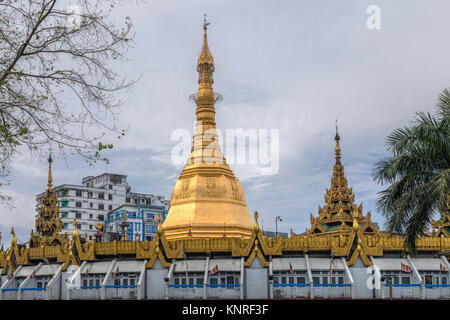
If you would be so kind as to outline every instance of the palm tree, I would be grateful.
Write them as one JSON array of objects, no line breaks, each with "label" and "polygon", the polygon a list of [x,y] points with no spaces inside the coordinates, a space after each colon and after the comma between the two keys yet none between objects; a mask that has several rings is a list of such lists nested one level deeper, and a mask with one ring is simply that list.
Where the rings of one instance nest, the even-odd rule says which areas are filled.
[{"label": "palm tree", "polygon": [[386,149],[392,155],[377,162],[373,174],[374,180],[382,184],[390,184],[386,189],[380,192],[377,202],[377,208],[386,219],[385,225],[388,232],[406,233],[405,244],[405,251],[412,254],[416,254],[416,239],[423,234],[429,228],[432,216],[437,212],[444,214],[446,207],[446,198],[450,191],[450,91],[446,88],[440,95],[436,104],[437,110],[435,114],[420,112],[416,113],[415,119],[411,122],[411,126],[393,130],[386,139]]}]

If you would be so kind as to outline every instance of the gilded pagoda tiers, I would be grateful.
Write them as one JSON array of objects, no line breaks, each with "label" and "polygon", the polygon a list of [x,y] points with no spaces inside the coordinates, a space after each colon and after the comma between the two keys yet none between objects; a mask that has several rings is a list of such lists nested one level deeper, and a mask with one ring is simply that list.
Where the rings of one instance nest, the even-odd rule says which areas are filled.
[{"label": "gilded pagoda tiers", "polygon": [[197,118],[190,157],[178,179],[173,190],[169,211],[162,227],[168,239],[173,240],[190,238],[195,239],[204,238],[249,238],[252,230],[252,221],[244,197],[243,189],[239,181],[235,176],[227,163],[222,151],[219,146],[215,118],[215,103],[217,98],[212,87],[213,81],[214,61],[209,49],[207,38],[207,28],[208,24],[205,19],[204,26],[204,32],[202,49],[198,57],[197,68],[199,75],[199,88],[195,99],[197,106],[196,114]]},{"label": "gilded pagoda tiers", "polygon": [[[0,250],[1,285],[0,299],[109,299],[126,298],[133,299],[234,298],[386,298],[389,294],[397,298],[439,298],[450,299],[449,253],[450,249],[450,194],[447,203],[447,213],[437,221],[432,221],[433,235],[420,237],[416,242],[417,254],[411,257],[405,250],[405,236],[381,232],[372,222],[369,213],[363,214],[362,205],[356,205],[353,190],[349,188],[341,160],[340,137],[336,129],[335,142],[335,160],[330,187],[325,194],[325,205],[319,208],[318,217],[311,216],[311,226],[302,234],[291,233],[289,238],[266,237],[259,225],[257,211],[252,221],[245,202],[242,187],[227,164],[218,145],[206,143],[218,140],[215,125],[215,96],[212,90],[214,63],[208,47],[205,20],[203,46],[198,61],[199,81],[200,85],[197,96],[197,123],[190,158],[174,186],[169,214],[163,224],[158,217],[158,226],[155,238],[151,241],[120,241],[102,242],[81,237],[74,219],[75,230],[71,239],[60,234],[62,229],[56,198],[52,187],[51,156],[49,160],[48,186],[36,219],[36,234],[32,230],[29,244],[18,244],[13,228],[10,248]],[[376,279],[373,289],[366,285]]]},{"label": "gilded pagoda tiers", "polygon": [[331,188],[326,190],[324,207],[319,206],[318,211],[319,215],[316,219],[311,213],[310,216],[311,226],[305,233],[311,236],[318,236],[326,234],[338,235],[350,232],[355,222],[358,223],[362,233],[366,235],[380,235],[379,228],[372,224],[370,212],[364,217],[361,203],[358,207],[355,203],[355,197],[352,188],[348,188],[348,183],[344,173],[344,167],[341,160],[340,138],[336,126],[335,145],[335,163],[333,169],[333,174],[331,180]]},{"label": "gilded pagoda tiers", "polygon": [[46,244],[51,246],[60,245],[64,243],[68,243],[68,239],[66,235],[64,237],[60,234],[63,228],[63,224],[60,217],[60,209],[57,203],[58,202],[57,197],[53,190],[52,179],[52,171],[51,169],[52,159],[50,154],[48,161],[49,168],[48,169],[48,182],[47,189],[42,199],[42,202],[39,208],[38,214],[35,220],[35,226],[37,233],[37,235],[33,230],[31,231],[30,246],[33,247]]}]

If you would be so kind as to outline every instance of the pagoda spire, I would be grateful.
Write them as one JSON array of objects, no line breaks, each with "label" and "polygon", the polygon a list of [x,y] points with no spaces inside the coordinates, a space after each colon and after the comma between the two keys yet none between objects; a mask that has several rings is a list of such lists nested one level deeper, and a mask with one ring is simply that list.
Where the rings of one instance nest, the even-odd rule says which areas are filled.
[{"label": "pagoda spire", "polygon": [[337,118],[336,120],[336,126],[335,124],[336,130],[336,134],[334,139],[335,141],[335,153],[336,165],[341,165],[341,151],[339,143],[340,139],[340,137],[338,131]]},{"label": "pagoda spire", "polygon": [[330,189],[326,189],[325,198],[325,207],[319,207],[319,217],[314,217],[311,213],[311,227],[307,230],[307,234],[319,235],[329,233],[345,233],[350,231],[356,220],[360,225],[364,225],[363,232],[370,234],[375,234],[380,230],[372,224],[369,211],[364,218],[362,211],[362,203],[358,207],[355,202],[355,197],[352,188],[348,186],[348,182],[344,172],[344,167],[341,162],[340,136],[338,130],[337,119],[336,121],[336,133],[334,138],[335,142],[335,162],[332,176]]},{"label": "pagoda spire", "polygon": [[48,185],[47,190],[42,197],[42,202],[35,220],[35,226],[37,233],[36,235],[32,230],[30,243],[34,246],[45,244],[52,245],[64,242],[59,233],[63,230],[63,223],[61,220],[57,197],[53,190],[52,179],[52,158],[50,153],[48,160]]},{"label": "pagoda spire", "polygon": [[206,14],[205,16],[203,26],[204,32],[202,49],[198,57],[197,66],[197,70],[199,73],[199,87],[196,100],[197,108],[196,113],[197,117],[197,121],[201,121],[203,126],[215,126],[215,110],[214,105],[215,101],[214,97],[214,93],[212,85],[213,83],[214,61],[209,49],[207,38],[207,28],[210,23],[206,21]]},{"label": "pagoda spire", "polygon": [[197,92],[191,96],[196,104],[196,121],[192,147],[190,156],[173,189],[169,211],[165,220],[161,227],[168,240],[222,238],[250,238],[253,228],[252,220],[245,201],[242,186],[227,163],[219,144],[219,136],[217,131],[215,119],[216,113],[215,104],[221,101],[221,96],[213,91],[213,84],[214,60],[209,49],[207,32],[209,23],[205,17],[203,23],[203,43],[197,59],[198,82],[199,86]]},{"label": "pagoda spire", "polygon": [[48,167],[49,165],[48,174],[48,186],[47,190],[49,193],[53,193],[52,184],[52,161],[51,152],[48,159]]},{"label": "pagoda spire", "polygon": [[190,163],[225,163],[226,161],[222,152],[218,144],[218,135],[216,129],[215,115],[216,113],[215,109],[216,95],[213,89],[213,84],[214,60],[212,56],[208,45],[207,32],[209,22],[207,22],[205,14],[203,25],[203,41],[202,48],[197,61],[197,70],[199,74],[199,87],[195,98],[196,106],[196,121],[194,137],[192,146],[191,155],[189,159]]}]

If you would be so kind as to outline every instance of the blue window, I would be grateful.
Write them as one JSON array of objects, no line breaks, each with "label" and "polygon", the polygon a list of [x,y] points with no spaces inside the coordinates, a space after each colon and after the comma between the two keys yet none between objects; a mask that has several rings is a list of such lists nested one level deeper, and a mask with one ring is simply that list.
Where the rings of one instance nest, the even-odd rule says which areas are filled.
[{"label": "blue window", "polygon": [[153,225],[145,225],[145,232],[148,233],[156,233],[157,229],[157,226]]}]

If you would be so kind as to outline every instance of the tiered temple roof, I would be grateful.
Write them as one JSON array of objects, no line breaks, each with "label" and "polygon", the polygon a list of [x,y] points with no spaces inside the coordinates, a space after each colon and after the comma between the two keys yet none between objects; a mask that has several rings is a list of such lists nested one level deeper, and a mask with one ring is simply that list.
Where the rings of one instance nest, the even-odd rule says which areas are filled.
[{"label": "tiered temple roof", "polygon": [[48,184],[47,189],[42,199],[42,202],[39,208],[39,212],[35,220],[35,224],[37,235],[32,229],[31,234],[30,245],[35,246],[47,244],[48,245],[56,245],[66,243],[68,243],[68,238],[60,236],[60,233],[63,228],[63,224],[60,217],[60,209],[57,203],[57,195],[54,193],[52,183],[52,171],[51,169],[52,159],[50,154],[48,161],[49,166],[48,177]]},{"label": "tiered temple roof", "polygon": [[370,212],[364,217],[361,203],[358,207],[355,203],[355,197],[352,188],[348,188],[348,183],[344,173],[344,167],[341,162],[340,137],[336,128],[335,143],[335,161],[330,189],[326,189],[325,197],[325,204],[322,208],[320,205],[318,211],[319,215],[317,218],[310,214],[311,226],[306,232],[307,235],[316,236],[327,234],[338,234],[349,233],[356,219],[361,230],[365,234],[372,235],[379,234],[379,228],[372,224]]}]

